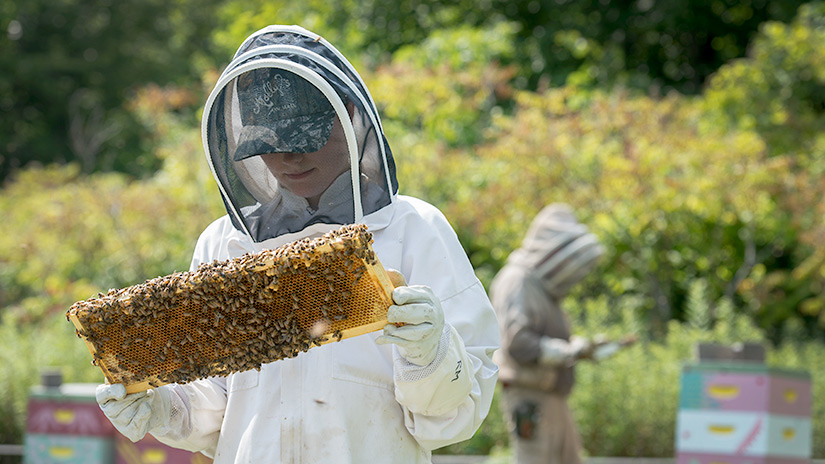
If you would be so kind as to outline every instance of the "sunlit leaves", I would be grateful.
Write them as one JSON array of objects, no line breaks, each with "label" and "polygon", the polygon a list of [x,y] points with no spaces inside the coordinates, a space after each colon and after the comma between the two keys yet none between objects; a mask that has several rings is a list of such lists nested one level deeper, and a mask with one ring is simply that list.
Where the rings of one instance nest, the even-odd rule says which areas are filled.
[{"label": "sunlit leaves", "polygon": [[772,154],[782,154],[799,147],[800,141],[813,140],[815,134],[822,131],[825,106],[825,5],[814,2],[800,8],[800,14],[791,24],[767,23],[761,28],[761,33],[755,38],[749,58],[735,61],[722,67],[712,79],[706,92],[706,99],[710,109],[720,112],[722,118],[718,121],[748,129],[755,128],[765,139]]},{"label": "sunlit leaves", "polygon": [[[401,190],[435,202],[453,222],[482,280],[486,283],[520,239],[533,216],[543,205],[555,201],[569,202],[604,241],[609,251],[603,270],[603,290],[615,300],[628,293],[641,295],[639,311],[652,326],[665,330],[669,318],[685,318],[693,279],[705,279],[709,299],[725,297],[735,301],[734,311],[749,313],[766,326],[805,314],[816,320],[820,306],[809,292],[779,308],[784,280],[778,283],[763,282],[750,273],[759,266],[785,276],[802,262],[804,251],[819,246],[822,228],[823,159],[820,139],[785,129],[794,151],[780,153],[760,128],[763,114],[747,104],[751,90],[742,85],[714,88],[698,98],[672,94],[658,100],[625,91],[596,91],[570,85],[538,92],[522,92],[511,89],[505,75],[489,64],[480,72],[477,67],[424,66],[430,62],[404,50],[389,66],[379,68],[368,80],[383,111],[399,166]],[[758,83],[760,72],[753,72],[752,60],[733,63],[721,71]],[[713,102],[731,101],[728,113],[734,124],[721,124]],[[439,63],[450,63],[448,49],[439,48]],[[782,99],[773,101],[778,114],[788,114]],[[766,299],[769,294],[780,298],[775,304]],[[513,102],[504,108],[497,101]]]}]

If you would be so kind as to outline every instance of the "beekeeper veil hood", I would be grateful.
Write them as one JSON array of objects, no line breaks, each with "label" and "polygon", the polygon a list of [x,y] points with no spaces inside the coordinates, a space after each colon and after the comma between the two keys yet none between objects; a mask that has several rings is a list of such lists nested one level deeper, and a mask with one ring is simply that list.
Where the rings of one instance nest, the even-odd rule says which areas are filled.
[{"label": "beekeeper veil hood", "polygon": [[533,275],[540,280],[543,287],[548,294],[558,298],[566,296],[574,285],[583,279],[597,264],[604,251],[596,236],[583,224],[578,221],[572,209],[566,204],[556,203],[544,207],[532,222],[519,249],[513,252],[507,260],[512,263],[530,268]]},{"label": "beekeeper veil hood", "polygon": [[[360,76],[340,52],[318,35],[296,26],[269,26],[253,34],[243,42],[207,100],[202,121],[202,134],[206,156],[218,184],[228,213],[234,226],[257,242],[298,233],[314,225],[334,226],[359,222],[393,203],[398,188],[393,157],[385,138],[374,102]],[[303,155],[316,157],[316,165],[294,169],[287,175],[311,179],[320,171],[326,171],[319,182],[322,192],[315,206],[289,183],[283,175],[267,165],[272,153],[297,159]]]}]

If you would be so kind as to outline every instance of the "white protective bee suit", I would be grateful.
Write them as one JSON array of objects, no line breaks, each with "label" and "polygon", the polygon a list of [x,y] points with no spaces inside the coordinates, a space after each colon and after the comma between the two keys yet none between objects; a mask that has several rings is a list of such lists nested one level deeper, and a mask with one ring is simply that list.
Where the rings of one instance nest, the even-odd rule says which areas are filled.
[{"label": "white protective bee suit", "polygon": [[[267,364],[256,370],[164,387],[162,406],[153,407],[148,431],[165,444],[213,456],[215,463],[431,463],[431,450],[471,438],[489,411],[499,369],[490,359],[499,344],[498,324],[491,304],[451,226],[439,210],[424,201],[398,194],[394,163],[372,98],[351,64],[323,38],[297,26],[271,26],[254,33],[241,46],[208,98],[203,117],[203,135],[207,158],[218,183],[228,214],[209,225],[197,242],[192,265],[235,257],[334,229],[349,223],[365,223],[374,238],[373,248],[384,267],[399,270],[410,285],[430,286],[443,310],[444,326],[433,361],[423,367],[406,360],[397,345],[376,343],[380,331],[309,349],[296,357]],[[310,208],[304,199],[282,189],[255,154],[279,145],[279,137],[266,127],[266,118],[254,121],[243,116],[251,103],[255,114],[277,106],[287,111],[296,101],[290,92],[308,81],[328,99],[346,135],[351,167],[322,195],[317,209]],[[264,92],[250,98],[243,93],[261,72],[268,76]],[[329,126],[307,119],[298,138],[328,132]]]}]

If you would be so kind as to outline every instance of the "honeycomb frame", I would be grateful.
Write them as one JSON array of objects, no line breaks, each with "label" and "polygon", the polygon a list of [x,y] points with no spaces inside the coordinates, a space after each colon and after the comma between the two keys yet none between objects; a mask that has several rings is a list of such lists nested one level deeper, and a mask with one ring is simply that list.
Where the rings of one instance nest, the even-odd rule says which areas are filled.
[{"label": "honeycomb frame", "polygon": [[67,318],[75,327],[77,336],[84,340],[93,358],[92,363],[99,367],[109,384],[124,383],[129,394],[170,383],[184,383],[202,378],[261,368],[262,364],[297,356],[313,347],[379,330],[384,327],[393,287],[403,284],[403,276],[385,270],[372,249],[372,235],[364,225],[348,225],[313,239],[302,239],[272,250],[246,254],[238,258],[201,264],[196,270],[163,276],[74,303],[67,312]]}]

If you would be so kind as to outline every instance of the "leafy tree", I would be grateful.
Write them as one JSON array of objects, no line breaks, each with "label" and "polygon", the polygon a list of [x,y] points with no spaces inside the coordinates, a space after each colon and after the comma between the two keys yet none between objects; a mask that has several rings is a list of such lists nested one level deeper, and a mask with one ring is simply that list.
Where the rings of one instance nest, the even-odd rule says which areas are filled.
[{"label": "leafy tree", "polygon": [[351,51],[363,51],[377,63],[403,47],[421,43],[441,29],[490,28],[501,22],[515,25],[514,54],[507,59],[518,66],[517,87],[533,89],[541,85],[562,85],[570,76],[600,85],[628,84],[638,88],[676,89],[684,93],[698,94],[707,77],[727,61],[744,55],[760,24],[769,20],[788,22],[804,0],[750,0],[745,2],[730,0],[699,1],[683,0],[654,1],[602,0],[572,1],[548,0],[461,0],[449,2],[434,0],[337,0],[334,7],[320,0],[310,0],[299,4],[284,2],[248,2],[230,1],[220,14],[235,43],[251,30],[268,24],[276,17],[280,23],[296,22],[310,27]]},{"label": "leafy tree", "polygon": [[0,66],[4,71],[0,78],[0,180],[16,169],[34,162],[44,164],[76,161],[85,173],[95,170],[116,170],[138,175],[156,170],[159,166],[145,138],[147,132],[123,106],[135,89],[150,82],[190,84],[198,80],[203,62],[210,62],[209,33],[213,27],[211,8],[217,1],[161,0],[112,2],[108,0],[34,0],[23,2],[4,2],[0,7],[0,22],[8,34],[0,43]]},{"label": "leafy tree", "polygon": [[4,185],[0,199],[0,212],[8,226],[8,232],[0,235],[0,387],[0,443],[21,443],[29,388],[39,382],[40,369],[53,366],[60,369],[66,382],[101,382],[100,370],[91,365],[89,352],[66,320],[65,313],[73,302],[91,297],[101,291],[133,285],[150,278],[188,269],[197,235],[214,219],[225,213],[216,186],[203,155],[198,122],[176,111],[180,101],[192,98],[186,90],[150,86],[136,93],[128,107],[157,140],[153,155],[162,161],[162,169],[152,176],[138,180],[119,173],[95,173],[85,176],[75,162],[65,166],[29,167],[21,170]]},{"label": "leafy tree", "polygon": [[815,2],[802,7],[797,18],[789,24],[770,22],[763,24],[754,40],[748,56],[725,65],[710,79],[706,95],[708,108],[718,116],[714,123],[734,128],[755,129],[765,139],[772,154],[799,153],[800,158],[814,158],[819,154],[818,146],[825,123],[825,3]]},{"label": "leafy tree", "polygon": [[52,304],[68,296],[75,299],[87,298],[97,291],[136,284],[148,278],[188,269],[195,240],[208,223],[223,211],[215,185],[202,154],[198,126],[188,119],[174,114],[172,107],[179,91],[151,87],[141,92],[133,105],[138,116],[145,118],[147,126],[161,139],[153,155],[164,161],[163,169],[150,178],[133,182],[126,176],[115,172],[83,176],[77,164],[24,169],[6,185],[0,198],[0,210],[13,231],[0,237],[0,318],[7,311],[24,310],[29,318],[49,317],[62,310]]},{"label": "leafy tree", "polygon": [[[736,96],[743,106],[762,97],[750,100],[739,85],[727,92],[713,87],[701,98],[686,98],[677,94],[655,100],[624,91],[602,92],[569,86],[537,92],[515,91],[505,69],[495,65],[495,56],[451,68],[451,59],[475,55],[456,40],[437,40],[435,35],[420,47],[437,50],[435,61],[413,49],[397,52],[392,63],[368,77],[374,96],[384,108],[385,125],[398,160],[401,190],[429,199],[441,207],[451,219],[482,280],[487,283],[522,236],[533,216],[548,202],[565,201],[575,206],[609,246],[600,292],[615,298],[629,294],[637,295],[646,324],[663,334],[671,319],[687,320],[693,282],[701,281],[710,300],[726,297],[738,312],[748,313],[775,341],[783,337],[783,325],[794,320],[804,321],[810,336],[825,333],[821,299],[822,277],[822,197],[822,142],[799,133],[794,149],[779,155],[771,150],[772,142],[753,126],[721,123],[711,102]],[[480,34],[476,48],[512,52],[490,42],[495,35]],[[506,111],[498,105],[504,94],[515,103]],[[806,37],[794,22],[794,36]],[[739,115],[745,122],[751,113],[742,110]],[[730,66],[750,64],[751,58]],[[804,62],[788,69],[804,69]],[[769,40],[760,35],[757,44]]]},{"label": "leafy tree", "polygon": [[801,1],[754,0],[746,2],[669,0],[664,2],[521,0],[499,0],[442,2],[434,0],[307,1],[303,2],[218,0],[126,1],[35,0],[27,2],[7,2],[0,7],[0,22],[7,30],[7,40],[0,42],[0,66],[9,71],[0,77],[0,179],[27,163],[78,162],[84,172],[110,169],[141,176],[160,167],[151,154],[151,138],[122,105],[136,88],[146,83],[191,85],[207,67],[223,65],[247,33],[271,23],[300,24],[325,35],[351,57],[375,65],[402,48],[421,43],[443,30],[456,31],[451,40],[466,40],[463,34],[474,28],[495,31],[500,23],[513,30],[513,54],[498,56],[506,64],[517,64],[518,72],[512,75],[518,88],[533,88],[570,81],[583,85],[612,85],[618,82],[645,89],[651,86],[697,92],[707,76],[728,60],[743,55],[757,25],[766,20],[788,21]]},{"label": "leafy tree", "polygon": [[636,88],[661,88],[664,94],[669,88],[691,94],[699,93],[707,76],[730,60],[744,55],[760,24],[769,20],[786,22],[792,19],[803,0],[781,1],[759,0],[738,1],[734,0],[668,0],[664,1],[592,0],[583,1],[527,0],[511,1],[493,0],[491,10],[502,12],[508,20],[517,22],[521,26],[519,37],[522,49],[529,52],[519,58],[531,72],[533,83],[541,76],[549,78],[554,85],[563,84],[570,75],[583,68],[592,82],[603,84],[625,82]]},{"label": "leafy tree", "polygon": [[751,274],[743,281],[740,290],[765,327],[781,326],[792,315],[802,318],[809,329],[825,326],[825,298],[821,295],[825,284],[825,251],[821,248],[825,237],[825,203],[823,199],[822,177],[825,172],[825,46],[825,3],[814,2],[800,8],[798,16],[789,25],[771,21],[762,26],[747,58],[736,60],[722,67],[710,81],[705,96],[705,104],[708,110],[706,123],[734,130],[742,129],[757,132],[764,140],[772,163],[783,171],[774,187],[766,192],[777,202],[789,226],[797,230],[796,244],[779,259],[770,262],[785,261],[779,267],[767,263],[756,263]]}]

